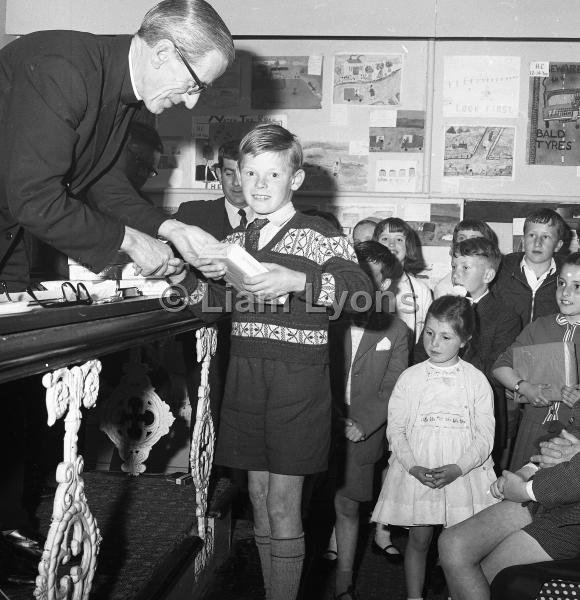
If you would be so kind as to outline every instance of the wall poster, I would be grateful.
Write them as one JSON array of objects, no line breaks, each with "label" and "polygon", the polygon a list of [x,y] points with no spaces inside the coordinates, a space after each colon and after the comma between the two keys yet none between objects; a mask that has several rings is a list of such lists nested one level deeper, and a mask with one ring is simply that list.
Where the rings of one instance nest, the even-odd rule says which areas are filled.
[{"label": "wall poster", "polygon": [[528,133],[528,165],[547,165],[576,166],[580,165],[580,62],[550,62],[546,72],[539,76],[530,76],[530,97],[528,111],[529,126]]}]

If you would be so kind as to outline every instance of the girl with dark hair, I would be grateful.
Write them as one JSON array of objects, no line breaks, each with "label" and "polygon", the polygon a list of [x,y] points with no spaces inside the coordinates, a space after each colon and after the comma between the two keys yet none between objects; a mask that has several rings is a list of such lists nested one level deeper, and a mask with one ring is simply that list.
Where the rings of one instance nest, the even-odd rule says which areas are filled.
[{"label": "girl with dark hair", "polygon": [[387,437],[391,453],[388,472],[372,517],[374,521],[409,527],[409,539],[405,555],[405,573],[408,598],[423,598],[426,560],[435,525],[452,526],[498,501],[487,492],[495,479],[491,454],[494,438],[493,393],[488,381],[481,371],[459,358],[458,354],[472,336],[475,326],[475,316],[468,299],[444,295],[432,303],[427,314],[423,340],[429,359],[405,370],[399,378],[391,395],[388,408]]},{"label": "girl with dark hair", "polygon": [[424,267],[417,233],[404,221],[398,218],[387,218],[377,224],[373,238],[388,248],[397,258],[404,267],[404,272],[400,279],[392,284],[392,289],[396,297],[396,315],[412,330],[414,342],[418,342],[425,322],[425,315],[432,301],[432,294],[427,284],[413,275]]}]

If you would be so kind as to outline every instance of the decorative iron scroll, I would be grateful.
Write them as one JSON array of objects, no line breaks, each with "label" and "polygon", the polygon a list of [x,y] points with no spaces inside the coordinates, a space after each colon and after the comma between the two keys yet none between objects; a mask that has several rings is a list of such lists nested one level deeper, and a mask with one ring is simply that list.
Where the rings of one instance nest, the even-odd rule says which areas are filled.
[{"label": "decorative iron scroll", "polygon": [[139,352],[134,352],[130,361],[122,368],[125,372],[120,384],[104,402],[100,429],[106,433],[116,447],[123,462],[121,469],[131,475],[138,475],[146,470],[145,462],[153,446],[168,433],[175,419],[169,407],[155,391],[148,376],[148,367],[141,362]]},{"label": "decorative iron scroll", "polygon": [[46,390],[46,403],[48,414],[48,425],[51,426],[66,413],[63,462],[57,466],[56,477],[58,485],[54,500],[51,524],[40,563],[34,595],[38,600],[87,600],[96,568],[96,562],[101,538],[96,521],[89,509],[85,495],[82,475],[84,460],[78,453],[77,442],[82,415],[80,407],[91,408],[96,404],[99,386],[100,360],[90,360],[82,365],[59,369],[43,376],[42,382]]},{"label": "decorative iron scroll", "polygon": [[[209,385],[209,370],[211,358],[215,354],[217,341],[217,333],[214,327],[200,329],[196,331],[197,343],[197,359],[201,366],[201,377],[198,389],[198,399],[190,455],[190,464],[196,496],[196,513],[199,537],[205,541],[203,554],[208,558],[208,547],[213,553],[213,528],[208,527],[209,520],[206,516],[207,511],[208,489],[214,452],[215,432],[210,410]],[[208,538],[208,529],[212,529],[211,542]],[[205,567],[206,562],[200,566]]]}]

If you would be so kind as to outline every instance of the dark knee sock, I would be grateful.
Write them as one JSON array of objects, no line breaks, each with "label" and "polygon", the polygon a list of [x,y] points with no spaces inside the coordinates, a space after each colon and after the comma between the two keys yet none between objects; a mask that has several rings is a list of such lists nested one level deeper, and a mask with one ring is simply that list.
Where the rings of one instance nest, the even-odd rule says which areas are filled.
[{"label": "dark knee sock", "polygon": [[305,549],[304,534],[294,538],[271,538],[271,600],[295,600],[298,592],[304,559]]},{"label": "dark knee sock", "polygon": [[336,574],[335,593],[337,595],[346,592],[353,582],[353,570],[337,570]]},{"label": "dark knee sock", "polygon": [[254,529],[255,541],[258,551],[262,569],[266,600],[270,600],[270,590],[271,568],[271,546],[270,535],[260,535]]}]

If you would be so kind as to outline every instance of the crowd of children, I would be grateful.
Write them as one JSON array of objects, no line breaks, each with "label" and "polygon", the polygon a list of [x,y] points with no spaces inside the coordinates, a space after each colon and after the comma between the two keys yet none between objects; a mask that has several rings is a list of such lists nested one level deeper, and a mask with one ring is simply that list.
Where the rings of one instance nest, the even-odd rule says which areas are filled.
[{"label": "crowd of children", "polygon": [[[379,526],[396,525],[410,528],[404,561],[408,599],[423,597],[426,558],[436,525],[446,529],[440,544],[441,557],[453,599],[489,597],[490,574],[514,564],[567,556],[580,550],[570,540],[577,526],[534,553],[505,551],[505,535],[478,553],[473,584],[458,581],[456,550],[479,522],[490,523],[503,504],[521,502],[522,490],[512,483],[529,478],[529,469],[501,472],[510,458],[510,441],[516,439],[509,468],[519,469],[539,452],[538,441],[556,436],[563,428],[573,430],[580,385],[563,386],[556,401],[547,401],[543,383],[524,380],[513,365],[515,347],[577,339],[576,327],[580,321],[580,255],[570,255],[561,266],[557,253],[565,242],[568,227],[557,212],[545,209],[534,211],[525,219],[523,252],[501,256],[495,235],[486,223],[467,219],[456,226],[451,247],[451,272],[432,290],[419,275],[424,266],[417,234],[404,220],[365,218],[354,227],[351,239],[319,215],[297,212],[291,198],[304,179],[301,145],[291,133],[278,125],[258,125],[240,143],[239,174],[244,197],[257,218],[225,239],[242,246],[269,269],[266,273],[244,279],[231,304],[224,296],[233,291],[217,282],[226,272],[223,262],[201,258],[196,265],[207,279],[184,273],[174,278],[191,311],[209,322],[220,313],[204,311],[204,306],[233,306],[231,348],[215,459],[218,464],[247,470],[255,531],[267,600],[293,600],[297,594],[304,556],[301,504],[304,477],[327,469],[329,458],[338,475],[334,498],[337,563],[334,597],[338,600],[356,599],[353,570],[362,504],[377,498],[372,486],[377,462],[391,452],[372,518]],[[549,521],[551,506],[529,481],[525,497],[537,507],[528,521],[522,517],[511,530],[523,546],[522,536],[535,537],[562,522],[561,514]],[[561,540],[566,550],[555,554],[554,541]],[[374,542],[388,555],[387,546],[378,536]],[[493,555],[494,569],[481,565]]]}]

